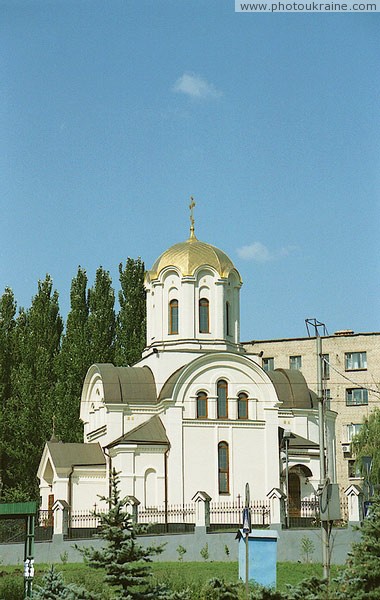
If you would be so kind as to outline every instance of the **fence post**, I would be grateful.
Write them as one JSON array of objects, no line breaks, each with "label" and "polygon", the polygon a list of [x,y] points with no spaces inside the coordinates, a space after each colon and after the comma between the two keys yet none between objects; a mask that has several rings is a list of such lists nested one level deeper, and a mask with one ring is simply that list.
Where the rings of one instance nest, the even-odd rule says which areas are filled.
[{"label": "fence post", "polygon": [[59,499],[54,502],[52,507],[52,511],[54,515],[53,526],[53,535],[67,535],[68,531],[68,523],[69,505],[65,500]]},{"label": "fence post", "polygon": [[348,519],[350,524],[354,524],[359,523],[363,520],[363,494],[362,490],[358,485],[352,484],[345,490],[345,494],[348,499]]},{"label": "fence post", "polygon": [[136,524],[138,523],[138,508],[141,503],[140,502],[135,496],[128,496],[126,497],[127,505],[131,506],[132,510],[131,514],[133,523]]},{"label": "fence post", "polygon": [[272,488],[272,490],[266,495],[270,502],[270,529],[281,529],[284,524],[285,526],[285,501],[286,495],[278,488]]},{"label": "fence post", "polygon": [[205,528],[209,527],[210,523],[210,504],[211,498],[206,492],[202,491],[198,491],[193,497],[192,499],[195,503],[195,526]]}]

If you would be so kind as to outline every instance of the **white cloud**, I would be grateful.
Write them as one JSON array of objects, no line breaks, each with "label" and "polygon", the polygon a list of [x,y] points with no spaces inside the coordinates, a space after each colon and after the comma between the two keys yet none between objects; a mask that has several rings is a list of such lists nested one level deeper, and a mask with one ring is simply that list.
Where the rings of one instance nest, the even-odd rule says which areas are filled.
[{"label": "white cloud", "polygon": [[190,73],[184,73],[175,83],[172,89],[175,92],[182,93],[192,97],[201,99],[206,98],[216,98],[221,96],[222,92],[216,89],[215,86],[196,74]]},{"label": "white cloud", "polygon": [[297,248],[294,246],[283,247],[278,250],[272,251],[268,249],[265,245],[258,241],[253,243],[242,247],[237,249],[238,256],[245,260],[252,260],[256,262],[267,262],[278,259],[282,257],[287,256],[293,252]]}]

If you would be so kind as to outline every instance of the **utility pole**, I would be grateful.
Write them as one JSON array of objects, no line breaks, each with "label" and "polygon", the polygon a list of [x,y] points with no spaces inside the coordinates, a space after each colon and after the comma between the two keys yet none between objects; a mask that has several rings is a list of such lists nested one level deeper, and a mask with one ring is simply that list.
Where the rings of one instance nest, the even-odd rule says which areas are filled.
[{"label": "utility pole", "polygon": [[[320,479],[317,494],[319,498],[319,504],[321,504],[322,495],[327,485],[325,455],[325,417],[323,391],[322,366],[322,339],[320,335],[320,328],[325,336],[327,332],[325,324],[320,322],[315,319],[306,319],[306,325],[309,336],[310,336],[309,326],[313,327],[315,332],[316,342],[317,370],[317,387],[318,409],[319,431],[320,463]],[[323,577],[328,580],[330,573],[330,560],[329,527],[329,521],[321,520],[322,553],[323,573]]]}]

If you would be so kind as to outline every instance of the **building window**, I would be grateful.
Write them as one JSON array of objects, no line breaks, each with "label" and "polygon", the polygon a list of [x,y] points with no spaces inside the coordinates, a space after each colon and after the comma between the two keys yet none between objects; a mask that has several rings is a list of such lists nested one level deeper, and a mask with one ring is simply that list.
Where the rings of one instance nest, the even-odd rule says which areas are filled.
[{"label": "building window", "polygon": [[179,328],[179,307],[178,300],[174,299],[170,301],[169,306],[169,334],[178,334]]},{"label": "building window", "polygon": [[204,392],[199,392],[197,395],[197,417],[198,419],[202,419],[207,418],[208,414],[208,398],[206,393]]},{"label": "building window", "polygon": [[219,380],[217,384],[217,418],[219,419],[228,418],[228,388],[226,380]]},{"label": "building window", "polygon": [[347,442],[351,442],[353,437],[359,433],[362,426],[362,423],[356,424],[352,423],[347,425]]},{"label": "building window", "polygon": [[239,393],[238,398],[238,419],[248,419],[248,398],[247,394],[243,393]]},{"label": "building window", "polygon": [[346,406],[364,405],[368,405],[368,393],[367,389],[361,388],[350,388],[346,390]]},{"label": "building window", "polygon": [[230,324],[230,306],[229,302],[226,302],[225,308],[226,310],[226,335],[229,336],[231,335]]},{"label": "building window", "polygon": [[366,352],[352,352],[350,353],[345,353],[345,370],[363,370],[367,369],[367,357]]},{"label": "building window", "polygon": [[290,356],[289,359],[289,365],[290,369],[294,370],[298,370],[301,369],[302,365],[302,357],[299,355],[295,356]]},{"label": "building window", "polygon": [[207,299],[203,298],[199,300],[199,329],[200,333],[209,333],[209,302]]},{"label": "building window", "polygon": [[220,442],[218,445],[218,468],[219,490],[219,494],[229,494],[229,459],[228,444],[225,442]]},{"label": "building window", "polygon": [[358,479],[362,477],[360,472],[360,468],[359,465],[355,465],[356,461],[354,460],[348,460],[348,477],[351,479]]},{"label": "building window", "polygon": [[322,354],[322,378],[325,379],[329,379],[330,377],[330,371],[329,358],[329,354]]},{"label": "building window", "polygon": [[264,370],[266,372],[274,370],[274,358],[272,357],[270,358],[263,358],[262,361],[262,366]]}]

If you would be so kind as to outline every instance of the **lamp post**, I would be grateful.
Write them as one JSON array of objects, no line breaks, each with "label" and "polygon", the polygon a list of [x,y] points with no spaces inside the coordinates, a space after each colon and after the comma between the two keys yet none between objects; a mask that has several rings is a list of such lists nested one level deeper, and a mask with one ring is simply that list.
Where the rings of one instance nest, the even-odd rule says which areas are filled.
[{"label": "lamp post", "polygon": [[285,514],[286,522],[286,528],[289,528],[289,447],[290,439],[295,436],[289,430],[285,430],[283,434],[283,439],[285,446],[285,480],[286,502],[286,516]]}]

